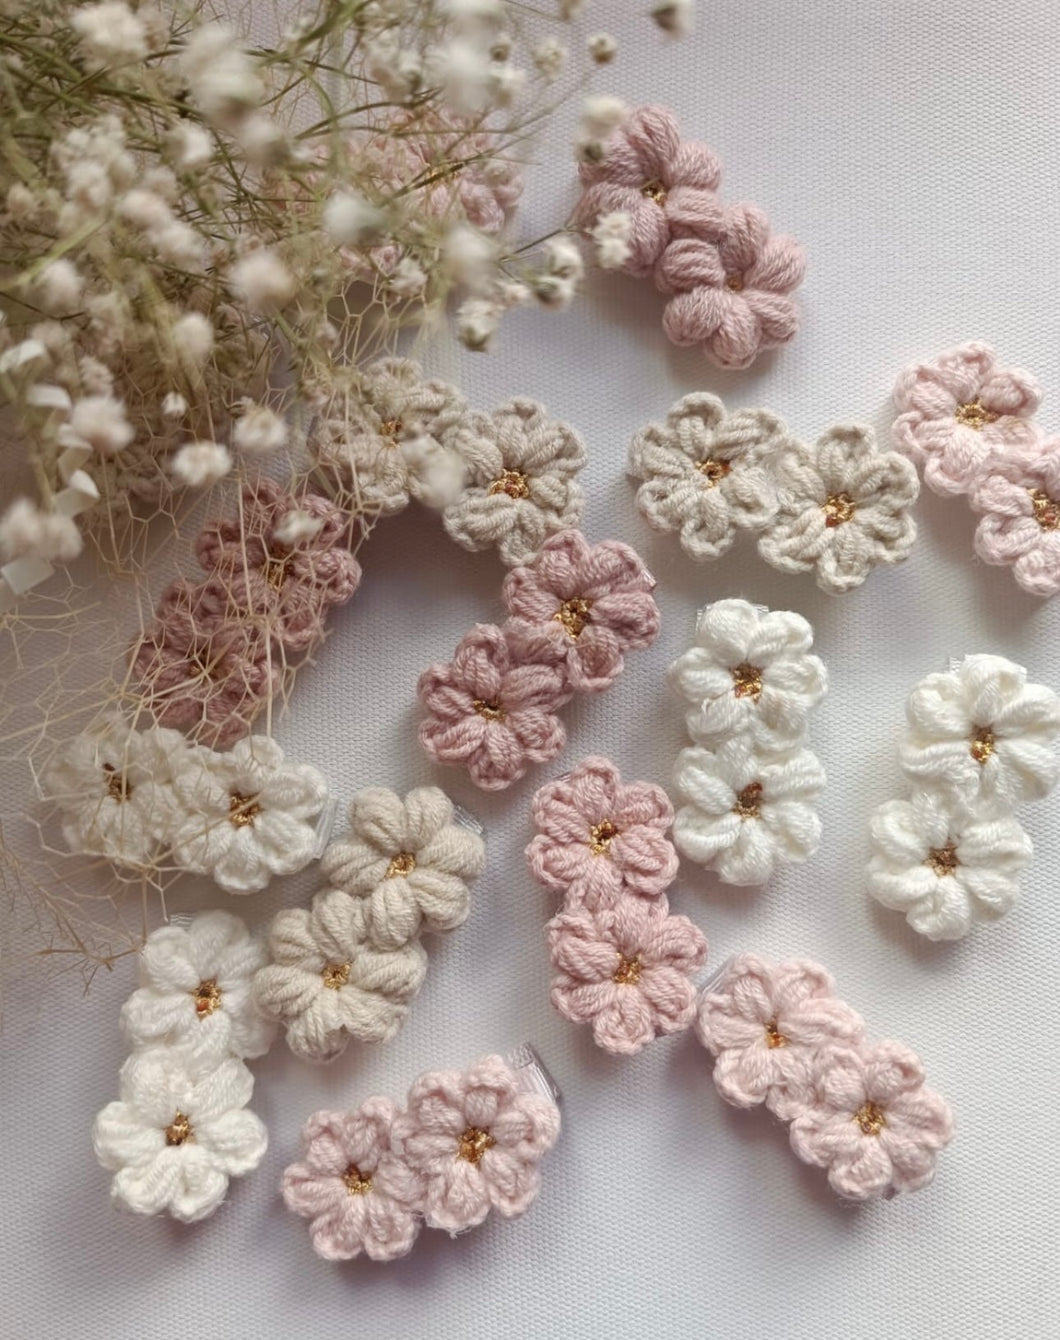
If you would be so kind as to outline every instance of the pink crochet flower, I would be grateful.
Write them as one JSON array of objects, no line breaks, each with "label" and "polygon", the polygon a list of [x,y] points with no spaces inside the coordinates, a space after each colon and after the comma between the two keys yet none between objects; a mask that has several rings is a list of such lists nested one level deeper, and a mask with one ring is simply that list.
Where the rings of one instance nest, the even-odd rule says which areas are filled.
[{"label": "pink crochet flower", "polygon": [[717,230],[721,208],[714,193],[720,178],[720,164],[711,150],[702,144],[681,141],[677,120],[666,108],[644,105],[634,110],[608,140],[602,161],[582,164],[579,171],[584,191],[574,213],[574,226],[589,231],[600,215],[619,210],[631,216],[630,256],[620,269],[635,277],[649,276],[671,238],[692,236]]},{"label": "pink crochet flower", "polygon": [[1010,564],[1019,586],[1037,596],[1048,597],[1060,590],[1060,436],[1037,441],[1015,444],[988,457],[978,482],[973,487],[971,503],[974,510],[983,514],[975,533],[975,549],[984,562],[996,565]]},{"label": "pink crochet flower", "polygon": [[532,801],[532,813],[538,832],[525,850],[530,872],[540,883],[565,895],[567,909],[583,908],[590,911],[613,908],[625,892],[648,899],[658,898],[675,878],[678,865],[677,852],[665,835],[673,821],[673,808],[663,788],[647,782],[622,783],[618,769],[606,758],[588,757],[569,775],[539,788]]},{"label": "pink crochet flower", "polygon": [[894,389],[894,402],[900,413],[893,426],[894,443],[922,468],[925,482],[936,493],[953,496],[971,492],[981,475],[985,461],[992,452],[1005,452],[1028,445],[1039,435],[1033,419],[1041,401],[1040,385],[1031,374],[1020,369],[998,368],[992,347],[971,341],[928,362],[911,365],[900,373]]},{"label": "pink crochet flower", "polygon": [[439,762],[464,764],[475,784],[486,790],[504,789],[525,774],[528,764],[548,761],[562,749],[566,738],[563,724],[555,714],[572,694],[556,667],[519,661],[501,627],[479,624],[461,641],[451,662],[433,664],[419,677],[419,698],[429,714],[420,727],[420,740],[427,753]]},{"label": "pink crochet flower", "polygon": [[702,993],[698,1005],[696,1030],[701,1042],[715,1058],[714,1081],[720,1095],[735,1106],[746,1108],[763,1103],[784,1121],[801,1113],[813,1099],[812,1071],[815,1053],[825,1045],[856,1045],[861,1039],[864,1025],[856,1013],[833,995],[834,984],[823,968],[809,961],[793,961],[774,965],[749,953],[730,959],[719,982]]},{"label": "pink crochet flower", "polygon": [[546,540],[530,563],[512,570],[504,581],[503,596],[512,616],[507,631],[527,659],[559,665],[574,690],[596,692],[609,686],[623,669],[623,651],[651,646],[659,630],[659,612],[651,593],[655,584],[635,550],[618,541],[606,541],[591,547],[579,530],[565,530]]},{"label": "pink crochet flower", "polygon": [[302,1128],[303,1160],[285,1168],[281,1185],[285,1204],[296,1214],[311,1221],[309,1229],[315,1253],[327,1260],[349,1260],[363,1254],[379,1262],[406,1256],[419,1234],[424,1186],[421,1179],[391,1148],[391,1129],[400,1109],[386,1097],[373,1097],[351,1113],[319,1111],[310,1116]]},{"label": "pink crochet flower", "polygon": [[561,1119],[555,1103],[538,1094],[523,1092],[516,1074],[500,1056],[486,1056],[464,1071],[428,1072],[415,1081],[408,1092],[407,1109],[394,1123],[393,1143],[400,1156],[425,1186],[424,1212],[427,1225],[455,1233],[483,1222],[491,1208],[508,1218],[524,1213],[539,1193],[540,1180],[539,1162],[557,1140]]},{"label": "pink crochet flower", "polygon": [[762,352],[792,340],[799,326],[799,311],[790,294],[802,281],[805,263],[802,247],[794,238],[772,235],[765,212],[750,203],[727,206],[714,234],[675,240],[666,249],[655,272],[657,287],[673,295],[664,310],[663,325],[670,340],[680,346],[702,345],[705,356],[721,368],[744,369]]},{"label": "pink crochet flower", "polygon": [[660,909],[626,899],[616,907],[593,913],[583,910],[563,911],[546,928],[552,963],[558,971],[551,988],[551,1002],[564,1017],[576,1023],[591,1023],[596,1045],[615,1054],[634,1054],[655,1037],[687,1029],[695,1013],[695,989],[689,977],[703,965],[707,951],[706,939],[687,917],[666,915]]},{"label": "pink crochet flower", "polygon": [[813,1072],[816,1095],[815,1103],[794,1119],[789,1132],[793,1149],[805,1162],[827,1169],[830,1184],[840,1194],[851,1199],[866,1200],[923,1187],[933,1179],[937,1154],[953,1137],[953,1120],[949,1107],[939,1095],[924,1087],[924,1073],[917,1055],[897,1042],[884,1042],[861,1052],[843,1048],[826,1048],[817,1054]]}]

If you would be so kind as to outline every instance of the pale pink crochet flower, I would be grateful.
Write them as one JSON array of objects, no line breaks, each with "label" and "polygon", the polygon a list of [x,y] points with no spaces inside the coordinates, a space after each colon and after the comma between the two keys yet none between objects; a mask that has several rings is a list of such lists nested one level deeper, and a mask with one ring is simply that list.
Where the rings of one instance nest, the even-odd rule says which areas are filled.
[{"label": "pale pink crochet flower", "polygon": [[503,595],[511,616],[506,630],[526,658],[558,665],[574,690],[593,692],[607,688],[622,671],[624,650],[649,647],[659,630],[659,612],[651,593],[655,583],[633,548],[614,540],[591,546],[579,530],[566,530],[547,539],[530,563],[512,570],[504,581]]},{"label": "pale pink crochet flower", "polygon": [[995,565],[1011,565],[1017,584],[1034,595],[1048,597],[1060,590],[1060,437],[1013,445],[988,457],[978,481],[972,488],[971,506],[982,515],[975,534],[975,550],[985,562]]},{"label": "pale pink crochet flower", "polygon": [[802,281],[805,265],[803,247],[792,237],[772,235],[766,214],[753,204],[737,204],[725,208],[721,222],[713,234],[675,240],[667,248],[654,272],[658,288],[673,295],[664,310],[663,325],[670,340],[680,346],[701,345],[705,356],[721,368],[740,369],[749,366],[760,353],[789,342],[797,332],[800,312],[790,295]]},{"label": "pale pink crochet flower", "polygon": [[427,753],[439,762],[464,764],[475,784],[486,790],[504,789],[525,774],[528,764],[546,762],[560,752],[567,736],[556,712],[572,695],[556,667],[519,661],[503,629],[480,623],[461,641],[451,662],[433,664],[421,675],[418,686],[419,699],[430,715],[420,724],[420,740]]},{"label": "pale pink crochet flower", "polygon": [[714,153],[702,144],[681,141],[678,122],[667,109],[655,105],[635,108],[608,140],[602,161],[582,164],[579,169],[584,191],[574,213],[574,226],[589,231],[600,215],[620,210],[631,218],[630,255],[620,269],[638,278],[649,275],[672,237],[687,237],[717,230],[721,207],[714,193],[720,178],[720,165]]},{"label": "pale pink crochet flower", "polygon": [[815,1053],[824,1045],[856,1045],[861,1039],[864,1025],[858,1015],[834,995],[834,982],[823,968],[807,960],[772,964],[749,953],[730,959],[719,982],[703,991],[698,1004],[696,1030],[701,1042],[715,1058],[714,1082],[723,1099],[743,1109],[763,1103],[785,1121],[801,1113],[814,1098],[811,1077]]},{"label": "pale pink crochet flower", "polygon": [[539,788],[532,801],[532,815],[539,832],[525,849],[530,872],[540,883],[565,895],[567,909],[584,908],[590,912],[614,907],[624,892],[648,899],[658,898],[675,878],[678,865],[676,850],[665,835],[673,821],[673,807],[662,787],[641,781],[622,785],[619,770],[605,757],[588,757],[569,775]]},{"label": "pale pink crochet flower", "polygon": [[662,908],[624,899],[617,907],[593,913],[583,910],[563,911],[548,923],[547,934],[552,963],[557,970],[551,989],[551,1002],[564,1017],[576,1023],[591,1023],[596,1044],[614,1054],[634,1054],[655,1037],[687,1029],[695,1013],[695,990],[690,978],[706,959],[707,943],[699,929],[686,917],[667,915]]},{"label": "pale pink crochet flower", "polygon": [[924,1073],[917,1055],[897,1042],[884,1042],[861,1052],[844,1048],[825,1048],[817,1054],[812,1074],[816,1095],[814,1103],[794,1119],[790,1128],[791,1146],[803,1161],[828,1170],[829,1183],[842,1196],[859,1201],[921,1188],[933,1180],[937,1155],[953,1136],[953,1115],[941,1096],[924,1087]]},{"label": "pale pink crochet flower", "polygon": [[419,1233],[424,1186],[421,1178],[391,1149],[391,1129],[400,1109],[386,1097],[373,1097],[351,1113],[319,1111],[310,1116],[302,1128],[303,1160],[286,1167],[281,1182],[284,1203],[296,1214],[310,1221],[309,1230],[315,1252],[326,1260],[349,1260],[363,1254],[380,1262],[407,1255]]},{"label": "pale pink crochet flower", "polygon": [[971,341],[928,362],[910,365],[899,374],[893,394],[899,414],[893,425],[893,442],[922,469],[926,484],[938,494],[953,496],[971,492],[981,475],[986,458],[995,451],[1005,453],[1031,444],[1039,434],[1033,420],[1042,396],[1037,380],[1027,371],[998,367],[992,347]]},{"label": "pale pink crochet flower", "polygon": [[430,1072],[421,1076],[409,1089],[406,1112],[396,1118],[393,1129],[393,1146],[413,1174],[421,1178],[425,1186],[423,1209],[427,1225],[456,1233],[483,1222],[491,1208],[508,1218],[524,1213],[540,1191],[539,1163],[558,1138],[560,1119],[556,1104],[541,1095],[523,1092],[516,1074],[500,1056],[486,1056],[464,1071]]}]

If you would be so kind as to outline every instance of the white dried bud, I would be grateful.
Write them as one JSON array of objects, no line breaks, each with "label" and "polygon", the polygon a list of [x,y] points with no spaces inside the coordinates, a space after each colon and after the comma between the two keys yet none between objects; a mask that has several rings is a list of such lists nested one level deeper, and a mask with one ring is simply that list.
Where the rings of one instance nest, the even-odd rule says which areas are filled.
[{"label": "white dried bud", "polygon": [[147,34],[143,23],[122,0],[103,0],[103,2],[75,10],[69,20],[71,28],[78,35],[88,68],[92,70],[112,69],[132,62],[144,60],[147,55]]},{"label": "white dried bud", "polygon": [[568,54],[567,48],[555,37],[546,37],[533,49],[532,58],[535,67],[546,83],[551,84],[558,78],[564,67]]},{"label": "white dried bud", "polygon": [[426,288],[428,276],[419,264],[410,257],[404,257],[398,263],[388,281],[388,288],[398,296],[410,298],[419,297]]},{"label": "white dried bud", "polygon": [[[72,438],[76,443],[90,446],[101,455],[110,456],[122,450],[131,443],[135,435],[133,429],[126,419],[124,406],[121,401],[110,395],[103,394],[83,397],[74,404],[68,427],[69,434],[59,434],[62,439]],[[71,445],[72,441],[66,440],[64,445]]]},{"label": "white dried bud", "polygon": [[486,350],[490,340],[497,328],[500,310],[495,302],[482,298],[468,298],[456,310],[456,325],[458,338],[470,351],[481,352]]},{"label": "white dried bud", "polygon": [[631,253],[632,219],[626,211],[612,211],[599,216],[591,232],[598,263],[603,269],[619,269],[625,262]]},{"label": "white dried bud", "polygon": [[541,305],[554,310],[562,310],[570,305],[575,295],[575,284],[573,280],[558,275],[545,273],[535,278],[533,291],[535,296]]},{"label": "white dried bud", "polygon": [[174,420],[179,420],[187,413],[188,405],[184,396],[174,391],[166,394],[161,404],[161,413],[164,418]]},{"label": "white dried bud", "polygon": [[492,276],[496,266],[497,244],[491,237],[467,224],[459,223],[448,230],[443,247],[443,253],[450,272],[455,280],[474,290],[481,289]]},{"label": "white dried bud", "polygon": [[172,473],[184,485],[195,488],[215,483],[229,473],[232,467],[232,457],[225,447],[212,441],[197,441],[181,447],[174,457],[171,466]]},{"label": "white dried bud", "polygon": [[383,216],[380,210],[356,191],[345,189],[332,194],[325,205],[322,215],[323,228],[338,245],[348,245],[364,243],[378,238],[383,224]]},{"label": "white dried bud", "polygon": [[254,455],[265,455],[282,449],[288,442],[288,428],[286,422],[270,408],[260,405],[251,405],[235,423],[232,435],[233,445],[242,452]]},{"label": "white dried bud", "polygon": [[683,37],[692,29],[694,17],[694,0],[656,0],[651,9],[651,17],[658,27],[674,37]]},{"label": "white dried bud", "polygon": [[613,59],[617,51],[617,40],[607,32],[599,32],[589,36],[587,40],[587,49],[592,60],[596,63],[602,65],[610,63]]},{"label": "white dried bud", "polygon": [[584,99],[582,107],[581,126],[583,134],[587,139],[604,139],[622,122],[626,115],[626,106],[620,99],[610,96],[598,96],[594,95]]},{"label": "white dried bud", "polygon": [[174,324],[171,331],[174,348],[178,356],[184,363],[194,366],[202,365],[212,352],[214,341],[214,331],[208,318],[200,312],[189,312],[179,318]]},{"label": "white dried bud", "polygon": [[584,273],[584,262],[580,248],[570,237],[561,236],[549,239],[544,248],[546,271],[550,274],[576,282],[581,279]]},{"label": "white dried bud", "polygon": [[53,561],[68,562],[77,557],[82,548],[82,537],[73,518],[59,513],[46,513],[27,498],[19,498],[12,503],[0,518],[0,553],[8,563],[21,558],[33,558],[48,562]]},{"label": "white dried bud", "polygon": [[172,212],[166,201],[155,192],[139,188],[127,192],[120,200],[118,206],[119,215],[128,222],[148,232],[160,230],[173,220]]},{"label": "white dried bud", "polygon": [[60,258],[48,263],[38,275],[36,283],[36,294],[39,305],[50,314],[58,317],[70,315],[78,309],[84,290],[84,281],[74,264],[66,258]]},{"label": "white dried bud", "polygon": [[252,61],[240,47],[237,34],[224,23],[210,23],[194,30],[179,60],[193,100],[210,122],[224,126],[236,123],[261,101],[263,90]]},{"label": "white dried bud", "polygon": [[178,166],[182,169],[188,169],[208,162],[214,154],[214,140],[212,134],[205,128],[193,122],[184,121],[172,134],[169,141],[169,148]]},{"label": "white dried bud", "polygon": [[294,509],[286,514],[274,528],[272,534],[274,539],[284,546],[292,546],[303,540],[315,537],[323,527],[323,518],[313,516],[302,509]]},{"label": "white dried bud", "polygon": [[266,313],[282,307],[293,299],[297,291],[296,281],[282,260],[270,248],[260,248],[249,253],[234,264],[228,272],[228,284],[253,313]]}]

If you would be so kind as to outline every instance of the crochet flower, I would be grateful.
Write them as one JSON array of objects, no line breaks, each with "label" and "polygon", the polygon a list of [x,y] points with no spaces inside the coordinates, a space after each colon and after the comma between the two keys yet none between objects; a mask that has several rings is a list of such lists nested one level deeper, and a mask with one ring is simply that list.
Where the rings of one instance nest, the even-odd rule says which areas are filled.
[{"label": "crochet flower", "polygon": [[139,958],[139,986],[126,1001],[121,1012],[122,1029],[136,1046],[163,1042],[167,1046],[187,1044],[214,1057],[254,1058],[266,1054],[274,1035],[274,1025],[258,1013],[251,999],[251,977],[265,962],[264,950],[252,939],[243,921],[221,910],[199,913],[187,927],[173,924],[162,926],[147,937]]},{"label": "crochet flower", "polygon": [[1038,430],[1032,421],[1042,397],[1036,378],[1023,370],[999,368],[992,348],[980,342],[969,342],[928,362],[911,365],[898,376],[893,396],[899,414],[893,425],[894,443],[922,469],[926,484],[938,494],[953,496],[971,492],[981,477],[985,462],[994,451],[1004,456],[1034,442]]},{"label": "crochet flower", "polygon": [[358,792],[350,807],[350,833],[343,839],[330,843],[321,861],[322,870],[332,884],[365,901],[367,935],[378,948],[397,948],[415,938],[422,930],[441,931],[454,929],[467,919],[470,897],[466,882],[480,875],[484,862],[484,846],[480,836],[453,820],[453,804],[436,786],[412,789],[404,800],[386,788],[372,787]]},{"label": "crochet flower", "polygon": [[406,1110],[394,1122],[392,1142],[400,1158],[425,1183],[424,1214],[427,1225],[456,1233],[481,1223],[492,1208],[507,1218],[524,1213],[540,1191],[539,1162],[557,1140],[561,1119],[555,1103],[538,1094],[522,1092],[516,1074],[500,1056],[486,1056],[464,1071],[428,1072],[415,1081],[408,1092]]},{"label": "crochet flower", "polygon": [[506,567],[526,562],[549,535],[578,525],[585,499],[575,477],[587,460],[584,443],[570,426],[548,418],[545,407],[527,398],[516,398],[492,413],[470,415],[459,445],[469,479],[466,488],[443,512],[444,525],[451,537],[468,550],[481,550],[495,545]]},{"label": "crochet flower", "polygon": [[1032,855],[1031,840],[1011,816],[984,817],[968,812],[939,792],[916,792],[910,801],[894,800],[876,809],[871,825],[874,853],[868,865],[869,892],[885,906],[905,912],[910,927],[934,941],[963,938],[975,923],[995,921],[1008,913],[1019,894],[1019,874]]},{"label": "crochet flower", "polygon": [[823,662],[809,651],[814,641],[811,626],[802,616],[790,612],[761,610],[741,599],[725,599],[706,607],[699,616],[694,645],[670,665],[669,682],[691,707],[685,716],[689,733],[696,742],[709,747],[745,735],[757,748],[772,751],[793,747],[801,740],[809,712],[827,691],[827,673]]},{"label": "crochet flower", "polygon": [[613,908],[625,892],[647,899],[657,898],[672,883],[677,871],[677,855],[666,834],[673,821],[672,805],[662,788],[644,781],[622,784],[619,771],[607,758],[588,757],[567,776],[541,787],[533,798],[532,811],[537,833],[525,850],[529,869],[536,880],[565,896],[567,908],[583,907],[590,911]]},{"label": "crochet flower", "polygon": [[670,111],[658,106],[644,106],[634,109],[608,140],[601,161],[581,163],[579,173],[584,190],[574,214],[574,226],[588,232],[601,215],[620,210],[631,218],[630,255],[620,269],[636,277],[649,276],[671,238],[716,229],[722,209],[714,193],[720,179],[720,164],[711,150],[702,144],[681,141],[678,123]]},{"label": "crochet flower", "polygon": [[687,804],[677,811],[672,834],[678,850],[696,863],[716,871],[723,882],[740,886],[766,883],[778,866],[803,862],[816,852],[822,830],[815,803],[826,779],[817,756],[807,749],[796,749],[784,754],[761,757],[739,740],[715,752],[694,746],[680,752],[675,771],[675,785]]},{"label": "crochet flower", "polygon": [[255,1114],[244,1110],[253,1090],[253,1076],[240,1059],[198,1056],[187,1048],[163,1046],[135,1053],[127,1059],[120,1072],[120,1100],[108,1104],[97,1116],[93,1128],[93,1145],[100,1164],[113,1173],[111,1199],[140,1214],[157,1214],[164,1211],[184,1222],[194,1222],[209,1216],[225,1198],[230,1178],[244,1175],[259,1166],[267,1145],[267,1130]]},{"label": "crochet flower", "polygon": [[529,763],[546,762],[562,750],[566,737],[563,725],[555,713],[571,696],[559,670],[543,664],[519,664],[503,629],[479,624],[461,641],[451,662],[433,664],[419,677],[419,699],[429,714],[420,727],[420,741],[428,754],[439,762],[464,764],[475,784],[486,790],[503,789],[523,776]]},{"label": "crochet flower", "polygon": [[333,888],[315,896],[311,909],[284,909],[274,919],[269,932],[269,964],[255,974],[253,989],[255,1002],[264,1013],[283,1023],[290,1049],[306,1060],[330,1061],[342,1053],[352,1036],[367,1042],[386,1041],[395,1034],[403,1023],[410,1001],[421,987],[426,971],[426,953],[417,941],[392,951],[378,950],[367,941],[364,904]]},{"label": "crochet flower", "polygon": [[925,786],[944,789],[963,801],[1010,807],[1027,800],[1044,798],[1056,783],[1059,768],[1054,745],[1060,730],[1060,698],[1045,685],[1027,683],[1027,670],[1002,657],[982,654],[967,656],[956,670],[928,675],[914,690],[907,703],[908,726],[900,746],[901,766],[912,779]]},{"label": "crochet flower", "polygon": [[245,737],[224,754],[205,749],[188,751],[174,770],[173,785],[177,802],[169,837],[174,861],[184,870],[209,874],[227,893],[246,894],[264,888],[273,875],[299,871],[313,859],[316,842],[315,820],[328,798],[327,782],[314,766],[285,762],[283,749],[268,736]]},{"label": "crochet flower", "polygon": [[420,1178],[391,1149],[391,1130],[399,1109],[386,1097],[372,1097],[351,1113],[317,1111],[302,1127],[303,1160],[285,1168],[281,1185],[285,1203],[292,1212],[310,1221],[309,1230],[315,1253],[327,1260],[350,1260],[364,1254],[375,1261],[388,1261],[408,1254],[422,1226],[418,1212],[424,1191]]},{"label": "crochet flower", "polygon": [[670,242],[655,269],[656,286],[672,295],[663,313],[663,327],[670,341],[680,346],[700,345],[707,359],[723,369],[747,368],[761,353],[789,342],[797,332],[800,312],[790,295],[801,283],[806,265],[802,247],[793,237],[772,235],[767,215],[755,205],[742,203],[724,208],[713,231]]},{"label": "crochet flower", "polygon": [[511,616],[508,630],[530,658],[560,665],[570,686],[579,691],[597,692],[610,685],[623,669],[623,652],[650,646],[659,630],[659,613],[651,593],[655,584],[635,550],[615,540],[591,546],[579,531],[569,529],[546,540],[531,563],[511,570],[504,582],[504,599]]},{"label": "crochet flower", "polygon": [[792,1149],[806,1162],[828,1170],[829,1183],[841,1196],[861,1201],[924,1187],[933,1179],[937,1155],[953,1137],[953,1118],[942,1097],[924,1087],[924,1072],[917,1056],[897,1042],[884,1042],[864,1051],[830,1047],[818,1052],[813,1071],[815,1099],[790,1125]]},{"label": "crochet flower", "polygon": [[972,489],[971,505],[981,516],[975,535],[975,551],[987,564],[1012,566],[1015,579],[1024,590],[1041,597],[1053,596],[1060,588],[1060,436],[1038,442],[1012,446],[989,457],[982,475]]},{"label": "crochet flower", "polygon": [[914,466],[898,452],[878,452],[871,429],[856,425],[840,425],[826,432],[814,446],[792,443],[780,457],[776,466],[780,504],[777,517],[757,545],[764,560],[784,572],[815,571],[817,585],[823,590],[840,594],[861,585],[876,564],[896,564],[907,558],[916,537],[916,525],[910,510],[919,493],[919,481]]},{"label": "crochet flower", "polygon": [[740,410],[729,414],[717,396],[699,392],[682,397],[668,412],[665,424],[650,424],[635,436],[630,447],[629,474],[643,481],[636,494],[637,506],[654,530],[678,532],[683,549],[697,562],[717,558],[731,547],[738,530],[758,530],[769,524],[778,507],[769,460],[789,439],[781,419],[765,410]]},{"label": "crochet flower", "polygon": [[551,1003],[568,1021],[591,1024],[596,1045],[614,1054],[635,1054],[655,1037],[682,1031],[691,1023],[695,1010],[695,990],[690,978],[704,963],[708,944],[699,929],[686,917],[669,915],[627,899],[610,910],[564,910],[547,924],[547,937],[553,966],[557,971],[551,986]]}]

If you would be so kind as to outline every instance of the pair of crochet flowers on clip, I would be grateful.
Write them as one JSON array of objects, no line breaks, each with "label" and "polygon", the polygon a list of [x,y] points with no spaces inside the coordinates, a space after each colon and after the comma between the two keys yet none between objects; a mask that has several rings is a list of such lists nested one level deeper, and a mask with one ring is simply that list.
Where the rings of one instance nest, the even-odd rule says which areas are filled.
[{"label": "pair of crochet flowers on clip", "polygon": [[1046,598],[1060,590],[1060,435],[1046,436],[1035,420],[1042,396],[1037,378],[1022,369],[999,367],[992,347],[971,341],[928,362],[911,365],[900,374],[894,390],[894,404],[900,412],[893,425],[894,441],[921,469],[930,489],[946,497],[966,496],[973,511],[980,516],[974,539],[975,552],[987,564],[1011,566],[1016,582],[1029,593]]},{"label": "pair of crochet flowers on clip", "polygon": [[707,940],[687,917],[670,914],[666,891],[677,873],[677,855],[666,835],[673,821],[673,810],[663,788],[647,782],[622,783],[618,769],[607,758],[588,757],[570,774],[540,788],[531,803],[536,834],[525,851],[530,872],[539,883],[563,896],[563,909],[547,925],[547,939],[555,975],[551,989],[552,1004],[567,1020],[591,1025],[597,1046],[615,1054],[635,1054],[656,1037],[686,1030],[694,1015],[695,990],[691,979],[707,959]]},{"label": "pair of crochet flowers on clip", "polygon": [[816,806],[826,775],[816,755],[806,747],[806,720],[827,689],[827,672],[821,660],[811,653],[813,634],[807,621],[795,613],[764,610],[738,598],[716,602],[699,613],[695,644],[669,667],[670,685],[687,705],[685,723],[695,744],[678,754],[673,784],[684,801],[674,820],[674,843],[685,857],[716,872],[723,882],[743,886],[766,883],[778,867],[806,861],[819,847],[821,828]]},{"label": "pair of crochet flowers on clip", "polygon": [[351,1112],[319,1111],[303,1126],[303,1159],[285,1169],[281,1185],[285,1202],[294,1213],[307,1220],[314,1251],[326,1260],[351,1260],[363,1254],[375,1261],[390,1261],[409,1253],[423,1225],[456,1234],[481,1224],[492,1210],[509,1219],[527,1211],[540,1190],[540,1162],[559,1136],[560,1118],[554,1089],[529,1046],[517,1057],[486,1056],[464,1071],[427,1072],[411,1085],[403,1109],[386,1097],[372,1097]]},{"label": "pair of crochet flowers on clip", "polygon": [[1045,798],[1055,786],[1060,768],[1055,747],[1060,731],[1060,697],[1046,685],[1027,683],[1027,670],[1000,656],[970,655],[954,670],[927,676],[912,693],[907,704],[908,724],[900,744],[900,764],[912,787],[909,798],[889,801],[876,810],[871,823],[873,853],[867,873],[869,891],[882,905],[904,912],[910,927],[933,941],[963,938],[976,924],[995,922],[1009,911],[1019,896],[1019,876],[1033,855],[1032,841],[1014,817],[1018,804]]},{"label": "pair of crochet flowers on clip", "polygon": [[502,626],[478,624],[458,646],[451,661],[433,664],[419,678],[418,693],[427,715],[420,727],[420,742],[433,760],[465,766],[474,784],[488,790],[504,789],[525,775],[528,765],[552,760],[565,745],[566,733],[557,711],[576,693],[597,693],[607,688],[623,670],[625,652],[650,646],[659,631],[659,613],[651,593],[655,583],[633,548],[613,540],[591,546],[580,531],[566,530],[545,540],[535,556],[506,576],[502,594],[510,616]]},{"label": "pair of crochet flowers on clip", "polygon": [[641,482],[636,493],[637,507],[654,530],[676,533],[685,552],[696,561],[714,560],[729,550],[740,530],[758,534],[758,554],[771,566],[788,573],[813,572],[818,586],[829,593],[844,593],[861,585],[876,565],[894,565],[907,559],[917,535],[911,510],[920,490],[916,471],[900,452],[879,452],[870,427],[837,424],[812,445],[797,441],[779,417],[763,408],[728,411],[718,397],[697,391],[673,404],[664,423],[648,424],[631,440],[629,474]]},{"label": "pair of crochet flowers on clip", "polygon": [[805,1162],[826,1170],[831,1187],[846,1199],[866,1201],[923,1188],[934,1178],[937,1155],[952,1140],[953,1119],[945,1100],[924,1086],[924,1071],[917,1055],[898,1042],[866,1043],[862,1019],[834,994],[833,980],[820,966],[802,959],[774,965],[751,954],[729,959],[717,980],[703,988],[695,1031],[714,1059],[714,1082],[722,1098],[741,1109],[761,1105],[789,1124],[792,1149]]},{"label": "pair of crochet flowers on clip", "polygon": [[704,145],[682,140],[674,114],[660,106],[643,106],[630,111],[596,155],[578,168],[584,192],[574,212],[574,226],[598,239],[617,230],[625,240],[625,258],[615,267],[635,277],[653,277],[657,287],[668,296],[662,327],[673,344],[700,347],[709,360],[721,368],[745,369],[764,351],[788,343],[798,331],[799,313],[791,294],[802,281],[805,264],[801,245],[792,238],[773,234],[764,211],[750,203],[723,205],[717,194],[722,169],[715,153]]},{"label": "pair of crochet flowers on clip", "polygon": [[266,1153],[267,1131],[258,1117],[245,1109],[253,1092],[253,1076],[243,1060],[263,1056],[271,1045],[275,1027],[255,1010],[250,985],[265,956],[241,920],[222,911],[201,913],[186,925],[166,925],[149,935],[139,957],[139,986],[121,1008],[121,1025],[134,1050],[120,1071],[120,1098],[100,1111],[93,1126],[93,1147],[102,1166],[113,1173],[111,1192],[114,1202],[141,1214],[167,1213],[184,1222],[195,1222],[212,1214],[227,1194],[230,1179],[254,1171]]},{"label": "pair of crochet flowers on clip", "polygon": [[467,882],[481,874],[485,847],[478,832],[455,820],[452,802],[436,787],[413,788],[404,799],[384,788],[367,788],[356,795],[350,807],[350,833],[328,845],[320,865],[331,886],[314,896],[310,908],[287,908],[276,915],[269,930],[269,962],[254,975],[254,997],[260,1011],[283,1025],[288,1045],[297,1056],[310,1061],[331,1061],[344,1051],[351,1037],[368,1042],[386,1041],[399,1030],[424,979],[428,962],[421,935],[455,929],[467,919],[471,902]]}]

